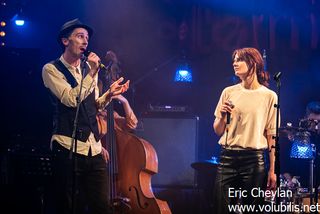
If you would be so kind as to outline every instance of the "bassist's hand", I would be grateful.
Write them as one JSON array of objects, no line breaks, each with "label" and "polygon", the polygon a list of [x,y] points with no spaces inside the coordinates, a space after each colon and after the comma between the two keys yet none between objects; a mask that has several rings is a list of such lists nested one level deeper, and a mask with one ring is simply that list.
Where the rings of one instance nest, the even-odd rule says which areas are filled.
[{"label": "bassist's hand", "polygon": [[106,164],[109,160],[109,154],[107,150],[103,147],[102,148],[101,154],[103,158],[106,162]]}]

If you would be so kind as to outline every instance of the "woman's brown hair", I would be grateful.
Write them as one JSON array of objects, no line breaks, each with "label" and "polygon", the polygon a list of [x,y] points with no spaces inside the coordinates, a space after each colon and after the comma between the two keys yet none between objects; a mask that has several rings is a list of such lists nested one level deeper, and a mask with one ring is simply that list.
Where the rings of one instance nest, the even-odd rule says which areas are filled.
[{"label": "woman's brown hair", "polygon": [[238,54],[238,56],[239,60],[243,61],[247,64],[249,72],[252,71],[253,71],[254,67],[256,67],[256,72],[258,80],[259,83],[267,87],[269,86],[269,82],[270,76],[268,71],[264,71],[264,64],[263,59],[260,53],[257,49],[253,48],[247,48],[236,49],[233,53],[232,55],[232,59],[234,59],[236,54]]}]

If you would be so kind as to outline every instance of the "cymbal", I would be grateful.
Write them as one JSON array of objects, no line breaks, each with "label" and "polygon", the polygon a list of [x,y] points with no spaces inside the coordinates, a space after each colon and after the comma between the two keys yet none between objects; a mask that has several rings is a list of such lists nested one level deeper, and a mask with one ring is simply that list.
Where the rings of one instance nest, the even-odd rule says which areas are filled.
[{"label": "cymbal", "polygon": [[283,133],[294,132],[307,131],[307,129],[299,127],[289,126],[285,126],[283,127],[279,127],[279,131],[281,134],[281,132]]},{"label": "cymbal", "polygon": [[279,127],[279,133],[281,137],[281,135],[283,136],[294,135],[299,132],[308,132],[308,130],[304,128],[298,127],[288,126],[284,126],[286,127]]},{"label": "cymbal", "polygon": [[285,127],[280,127],[279,130],[279,136],[287,137],[292,142],[296,140],[302,142],[306,142],[310,143],[310,137],[312,133],[308,130],[304,128],[298,127],[287,126]]},{"label": "cymbal", "polygon": [[203,171],[208,170],[212,170],[216,169],[216,168],[218,165],[217,161],[213,160],[209,159],[211,160],[205,160],[197,162],[192,163],[191,166],[193,168],[196,170]]}]

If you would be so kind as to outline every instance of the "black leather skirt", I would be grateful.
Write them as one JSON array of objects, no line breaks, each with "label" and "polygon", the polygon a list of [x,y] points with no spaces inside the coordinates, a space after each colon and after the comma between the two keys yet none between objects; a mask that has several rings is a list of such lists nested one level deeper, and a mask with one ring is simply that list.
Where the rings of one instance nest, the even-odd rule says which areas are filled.
[{"label": "black leather skirt", "polygon": [[264,198],[252,194],[252,190],[259,190],[264,191],[266,188],[267,175],[265,161],[265,150],[235,150],[221,149],[220,162],[217,171],[214,193],[215,199],[214,203],[217,213],[229,213],[227,206],[231,204],[260,204],[264,202]]}]

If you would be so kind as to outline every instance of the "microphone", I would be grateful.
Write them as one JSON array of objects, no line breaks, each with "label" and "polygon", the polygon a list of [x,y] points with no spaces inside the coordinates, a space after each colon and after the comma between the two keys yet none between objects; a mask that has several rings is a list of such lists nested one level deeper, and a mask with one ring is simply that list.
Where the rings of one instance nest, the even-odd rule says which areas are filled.
[{"label": "microphone", "polygon": [[226,124],[229,125],[230,124],[231,116],[230,112],[227,112],[227,119]]},{"label": "microphone", "polygon": [[267,71],[267,56],[265,48],[263,51],[263,59],[264,67],[264,71]]},{"label": "microphone", "polygon": [[[106,66],[102,63],[101,62],[99,59],[99,68],[102,69],[106,69],[107,70],[112,64],[112,60],[108,66]],[[91,52],[92,51],[86,50],[84,50],[83,55],[86,57],[88,57]]]},{"label": "microphone", "polygon": [[279,73],[276,73],[273,77],[275,81],[278,81],[280,78],[282,73],[281,72],[277,72]]},{"label": "microphone", "polygon": [[[232,113],[228,112],[227,113],[226,125],[229,125],[231,120],[231,114]],[[229,103],[231,108],[232,108],[233,110],[234,106],[230,100],[228,101]]]}]

